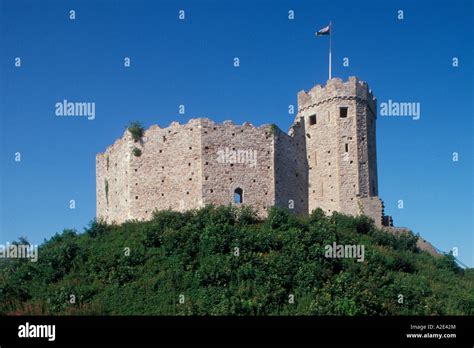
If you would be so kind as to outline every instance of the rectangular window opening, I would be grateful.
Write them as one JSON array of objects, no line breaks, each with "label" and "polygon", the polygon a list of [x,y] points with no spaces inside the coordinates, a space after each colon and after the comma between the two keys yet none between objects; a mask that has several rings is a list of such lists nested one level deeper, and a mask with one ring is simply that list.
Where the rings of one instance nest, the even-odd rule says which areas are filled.
[{"label": "rectangular window opening", "polygon": [[340,115],[341,118],[347,118],[348,111],[348,107],[339,107]]}]

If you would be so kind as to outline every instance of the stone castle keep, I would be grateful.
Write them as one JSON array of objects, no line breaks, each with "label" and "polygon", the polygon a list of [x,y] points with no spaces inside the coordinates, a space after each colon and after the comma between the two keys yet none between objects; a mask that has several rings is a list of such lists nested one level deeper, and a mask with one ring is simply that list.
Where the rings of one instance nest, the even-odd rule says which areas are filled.
[{"label": "stone castle keep", "polygon": [[301,214],[307,214],[319,207],[329,214],[335,211],[352,215],[366,215],[372,218],[378,226],[392,225],[390,217],[384,215],[384,206],[378,195],[376,147],[376,100],[365,82],[351,76],[347,82],[333,77],[325,86],[317,85],[307,92],[298,92],[298,113],[287,134],[273,125],[252,126],[249,122],[238,126],[229,121],[219,125],[206,118],[192,119],[184,125],[174,122],[167,128],[153,126],[146,130],[141,140],[135,142],[128,131],[104,152],[96,156],[97,217],[109,222],[121,223],[129,219],[150,219],[154,210],[170,209],[181,211],[202,207],[208,204],[221,205],[252,205],[263,217],[271,206],[281,206]]}]

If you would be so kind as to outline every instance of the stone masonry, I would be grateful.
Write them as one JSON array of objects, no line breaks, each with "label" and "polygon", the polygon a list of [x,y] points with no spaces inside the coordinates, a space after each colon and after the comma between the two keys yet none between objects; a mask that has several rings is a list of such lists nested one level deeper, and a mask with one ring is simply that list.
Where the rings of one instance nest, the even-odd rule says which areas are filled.
[{"label": "stone masonry", "polygon": [[[285,207],[298,214],[307,214],[319,207],[329,214],[335,211],[352,215],[364,214],[372,218],[378,226],[391,225],[391,218],[384,215],[383,203],[378,196],[376,149],[376,101],[367,84],[351,76],[346,83],[337,78],[329,80],[325,87],[318,85],[307,92],[298,92],[298,113],[287,134],[274,125],[254,126],[248,122],[238,126],[229,121],[219,125],[208,119],[192,119],[183,126],[174,121],[167,129],[154,125],[146,131],[140,141],[135,142],[128,131],[104,152],[96,156],[97,217],[109,222],[121,223],[130,219],[146,220],[151,218],[153,211],[168,209],[182,211],[202,207],[208,204],[221,205],[249,205],[256,208],[263,217],[271,206]],[[140,149],[141,154],[137,156],[133,148]]]}]

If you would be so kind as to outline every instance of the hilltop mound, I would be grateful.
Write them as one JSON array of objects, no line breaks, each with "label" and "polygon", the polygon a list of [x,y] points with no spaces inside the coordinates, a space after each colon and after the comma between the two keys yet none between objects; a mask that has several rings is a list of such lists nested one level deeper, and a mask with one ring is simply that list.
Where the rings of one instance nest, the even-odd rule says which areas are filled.
[{"label": "hilltop mound", "polygon": [[[252,210],[209,206],[199,210],[182,213],[167,211],[155,213],[152,220],[144,222],[133,221],[118,225],[108,225],[94,220],[82,234],[67,229],[40,246],[38,261],[8,260],[0,263],[0,313],[10,315],[39,314],[226,315],[474,315],[473,269],[461,270],[451,256],[435,257],[417,248],[417,236],[410,234],[393,235],[375,228],[371,220],[365,217],[351,217],[335,213],[329,217],[317,209],[307,218],[299,217],[281,209],[272,208],[267,219],[260,221]],[[357,258],[328,257],[326,245],[343,245],[363,246],[364,254]]]}]

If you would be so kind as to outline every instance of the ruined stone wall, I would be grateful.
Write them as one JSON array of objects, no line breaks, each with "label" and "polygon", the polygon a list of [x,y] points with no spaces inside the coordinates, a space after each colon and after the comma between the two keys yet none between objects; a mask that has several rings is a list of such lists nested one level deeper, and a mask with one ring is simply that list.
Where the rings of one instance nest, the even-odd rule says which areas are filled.
[{"label": "ruined stone wall", "polygon": [[202,145],[202,195],[204,204],[225,205],[234,204],[234,191],[239,188],[243,191],[243,204],[253,206],[264,216],[270,206],[274,205],[275,199],[274,168],[274,151],[272,127],[266,124],[260,127],[255,127],[248,123],[241,125],[235,125],[228,120],[222,124],[217,124],[207,119],[201,119]]},{"label": "ruined stone wall", "polygon": [[376,227],[381,227],[383,224],[384,209],[384,205],[382,201],[379,197],[359,197],[358,202],[360,210],[360,214],[362,214],[370,217],[374,220]]},{"label": "ruined stone wall", "polygon": [[[274,155],[274,141],[273,128],[269,125],[255,127],[248,123],[237,125],[228,122],[217,124],[207,119],[193,119],[183,126],[174,121],[167,129],[154,126],[145,131],[142,141],[134,142],[128,131],[102,154],[97,154],[97,216],[107,221],[121,223],[129,219],[150,219],[154,210],[164,210],[168,209],[182,211],[201,207],[207,204],[222,205],[241,205],[234,202],[234,193],[239,187],[242,191],[243,205],[250,205],[256,208],[263,217],[269,208],[275,204]],[[105,180],[109,183],[108,197],[105,193]],[[133,152],[134,148],[140,149],[141,153],[138,157]],[[106,166],[108,157],[110,167]]]},{"label": "ruined stone wall", "polygon": [[202,175],[201,162],[201,137],[198,119],[193,119],[183,126],[174,121],[168,128],[161,128],[157,126],[153,126],[145,132],[142,142],[134,144],[142,151],[141,156],[132,156],[130,182],[132,203],[131,208],[132,216],[139,219],[150,219],[154,210],[164,210],[168,209],[182,211],[202,207],[201,180]]},{"label": "ruined stone wall", "polygon": [[290,130],[288,135],[276,127],[274,132],[275,140],[275,205],[286,208],[298,214],[308,214],[308,163],[306,155],[305,127],[304,122],[297,122]]},{"label": "ruined stone wall", "polygon": [[127,131],[122,138],[117,140],[112,146],[108,147],[106,152],[96,156],[96,181],[97,217],[104,219],[108,222],[116,221],[121,222],[130,217],[130,191],[128,185],[130,170],[130,165],[131,139],[130,135]]},{"label": "ruined stone wall", "polygon": [[[128,219],[147,219],[151,218],[153,211],[169,209],[182,211],[202,206],[201,181],[202,174],[201,165],[201,137],[199,125],[199,120],[192,120],[185,125],[174,122],[168,128],[152,127],[146,131],[141,141],[135,143],[128,132],[104,153],[97,156],[97,197],[98,217],[103,217],[108,222],[122,223]],[[108,206],[101,184],[104,179],[109,181],[109,202]],[[108,156],[110,162],[109,171],[105,168],[104,161]],[[140,149],[141,155],[136,157],[133,153],[134,148]]]}]

